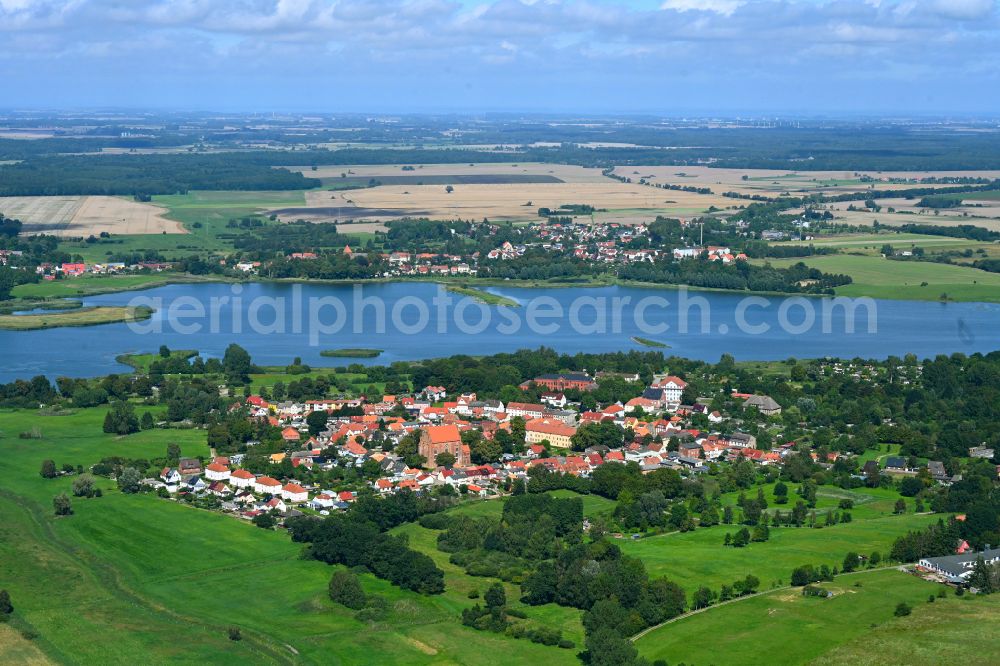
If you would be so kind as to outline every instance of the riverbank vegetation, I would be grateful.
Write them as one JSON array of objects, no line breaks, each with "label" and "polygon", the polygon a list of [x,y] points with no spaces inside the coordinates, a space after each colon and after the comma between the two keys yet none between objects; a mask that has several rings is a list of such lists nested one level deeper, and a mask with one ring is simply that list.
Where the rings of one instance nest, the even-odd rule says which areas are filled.
[{"label": "riverbank vegetation", "polygon": [[151,308],[142,307],[98,306],[41,314],[9,315],[0,315],[0,329],[19,331],[64,327],[80,327],[114,323],[138,321],[150,318],[154,312]]}]

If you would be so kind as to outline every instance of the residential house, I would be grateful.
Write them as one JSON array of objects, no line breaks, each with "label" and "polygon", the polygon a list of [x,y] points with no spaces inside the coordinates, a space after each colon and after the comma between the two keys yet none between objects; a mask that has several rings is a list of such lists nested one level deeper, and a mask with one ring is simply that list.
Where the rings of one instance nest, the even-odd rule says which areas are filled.
[{"label": "residential house", "polygon": [[253,488],[255,492],[276,495],[280,495],[282,484],[277,480],[268,476],[260,476],[255,479]]},{"label": "residential house", "polygon": [[206,467],[205,474],[206,478],[212,481],[227,481],[230,477],[231,472],[227,466],[214,462]]},{"label": "residential house", "polygon": [[255,476],[247,470],[242,469],[238,469],[230,473],[229,481],[230,485],[241,489],[254,488],[255,482]]},{"label": "residential house", "polygon": [[545,412],[545,406],[540,404],[513,402],[507,404],[507,413],[509,417],[519,416],[527,418],[541,418]]},{"label": "residential house", "polygon": [[744,408],[748,408],[752,407],[757,409],[760,414],[767,416],[777,415],[781,413],[781,406],[769,396],[752,394],[743,403]]},{"label": "residential house", "polygon": [[287,501],[293,503],[305,503],[308,499],[308,494],[305,488],[295,483],[288,483],[282,487],[282,498]]},{"label": "residential house", "polygon": [[576,429],[557,419],[538,418],[527,421],[525,425],[525,443],[536,444],[547,440],[551,446],[561,448],[569,448],[571,444],[571,438],[576,433]]}]

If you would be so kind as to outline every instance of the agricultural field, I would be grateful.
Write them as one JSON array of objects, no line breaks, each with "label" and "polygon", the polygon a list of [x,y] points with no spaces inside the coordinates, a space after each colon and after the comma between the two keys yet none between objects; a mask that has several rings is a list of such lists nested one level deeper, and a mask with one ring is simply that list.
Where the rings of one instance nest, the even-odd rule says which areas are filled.
[{"label": "agricultural field", "polygon": [[[734,200],[718,196],[676,191],[666,191],[634,184],[624,184],[605,178],[601,182],[456,185],[450,194],[443,185],[387,185],[346,191],[312,190],[305,193],[306,205],[271,209],[283,220],[339,221],[353,219],[381,220],[405,217],[429,217],[435,219],[483,219],[513,221],[532,221],[540,219],[536,211],[542,207],[556,209],[565,204],[582,203],[606,210],[594,214],[593,221],[647,222],[657,215],[690,216],[706,212],[710,207],[727,208],[734,206]],[[587,216],[581,221],[591,221],[591,216]]]},{"label": "agricultural field", "polygon": [[[917,183],[861,182],[861,175],[878,179],[938,177],[959,177],[1000,178],[1000,171],[885,172],[839,171],[804,171],[798,172],[785,170],[718,168],[703,166],[622,166],[615,169],[615,175],[630,178],[636,183],[641,177],[654,184],[667,184],[683,186],[710,187],[716,195],[729,191],[752,195],[775,196],[785,193],[795,196],[810,194],[835,195],[869,190],[888,191],[918,187],[935,187]],[[954,185],[942,184],[936,187],[951,187]]]},{"label": "agricultural field", "polygon": [[[796,664],[803,663],[856,664],[941,663],[955,659],[963,663],[987,663],[983,657],[990,655],[988,626],[985,622],[976,628],[966,627],[961,631],[981,634],[978,644],[963,646],[927,623],[930,615],[953,619],[959,607],[989,607],[987,615],[996,621],[999,606],[991,600],[964,600],[951,597],[928,604],[928,597],[945,588],[893,569],[868,571],[840,576],[820,585],[834,594],[832,598],[803,597],[800,589],[782,589],[736,601],[676,620],[646,634],[635,642],[641,655],[651,660],[663,659],[670,663],[718,664],[719,655],[725,655],[725,664]],[[911,660],[909,633],[900,630],[921,624],[926,627],[921,633],[938,647],[954,646],[954,651],[941,652],[941,658]],[[870,641],[872,636],[892,637],[898,651],[880,651]],[[913,607],[912,617],[894,618],[894,609],[902,601]]]},{"label": "agricultural field", "polygon": [[[428,184],[449,184],[471,183],[478,180],[483,184],[492,183],[496,184],[520,182],[529,182],[523,179],[541,179],[534,182],[601,183],[609,180],[601,174],[601,169],[559,164],[529,163],[512,164],[508,163],[485,163],[481,164],[442,164],[319,166],[314,170],[310,167],[287,167],[293,171],[298,171],[307,177],[318,178],[327,186],[336,185],[342,180],[361,181],[362,187],[371,179],[379,180],[386,184],[390,184],[389,178],[406,177],[406,184],[422,181]],[[412,166],[413,170],[402,171],[404,166]]]},{"label": "agricultural field", "polygon": [[[973,225],[996,231],[1000,230],[1000,201],[985,199],[974,200],[970,197],[975,194],[998,194],[995,192],[981,192],[961,196],[965,205],[943,209],[931,209],[919,207],[920,198],[887,198],[876,200],[881,209],[877,212],[865,208],[864,199],[824,204],[824,208],[831,211],[837,221],[858,226],[870,226],[876,221],[885,226],[900,226],[906,224],[929,224],[943,226]],[[888,208],[893,208],[895,212],[890,212]],[[853,206],[855,210],[848,210]]]},{"label": "agricultural field", "polygon": [[184,227],[177,221],[166,218],[166,210],[159,206],[134,201],[128,198],[107,196],[23,196],[0,198],[0,214],[23,221],[25,234],[45,234],[63,237],[79,237],[96,236],[103,232],[124,235],[176,234],[184,233]]},{"label": "agricultural field", "polygon": [[867,296],[875,298],[911,300],[941,300],[944,294],[948,300],[979,302],[1000,302],[1000,275],[968,267],[917,261],[900,261],[871,256],[843,255],[828,255],[789,259],[773,259],[768,261],[775,267],[786,267],[799,261],[825,272],[850,275],[854,283],[836,288],[837,295],[853,297]]},{"label": "agricultural field", "polygon": [[878,233],[855,233],[816,237],[807,241],[783,241],[774,245],[812,245],[816,247],[843,249],[853,253],[861,252],[878,254],[883,245],[889,244],[898,249],[907,249],[915,247],[938,250],[965,249],[969,247],[989,246],[990,244],[957,237],[952,237],[883,230]]}]

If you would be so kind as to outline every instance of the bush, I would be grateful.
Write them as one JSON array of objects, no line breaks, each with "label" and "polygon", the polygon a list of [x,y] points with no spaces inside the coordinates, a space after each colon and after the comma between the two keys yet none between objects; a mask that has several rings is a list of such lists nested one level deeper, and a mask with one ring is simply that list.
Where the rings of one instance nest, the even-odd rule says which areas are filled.
[{"label": "bush", "polygon": [[272,529],[276,523],[275,518],[269,513],[260,513],[252,519],[253,524],[262,529]]},{"label": "bush", "polygon": [[911,607],[905,602],[900,602],[896,607],[894,613],[895,617],[902,617],[910,615],[912,611]]},{"label": "bush", "polygon": [[94,477],[88,474],[83,474],[72,481],[72,492],[75,497],[92,497],[95,493],[95,481]]},{"label": "bush", "polygon": [[451,520],[448,516],[442,513],[432,513],[421,516],[418,521],[421,526],[428,529],[439,530],[444,530],[448,528]]},{"label": "bush", "polygon": [[55,515],[62,516],[70,515],[73,513],[69,497],[65,493],[61,493],[53,498],[53,506]]},{"label": "bush", "polygon": [[53,460],[48,459],[43,461],[41,466],[40,475],[44,478],[54,478],[58,475],[55,464]]},{"label": "bush", "polygon": [[333,574],[328,587],[331,600],[354,610],[361,610],[366,605],[366,596],[357,577],[348,571],[338,571]]},{"label": "bush", "polygon": [[230,640],[235,641],[241,641],[242,637],[241,630],[237,627],[229,627],[227,631],[228,636]]}]

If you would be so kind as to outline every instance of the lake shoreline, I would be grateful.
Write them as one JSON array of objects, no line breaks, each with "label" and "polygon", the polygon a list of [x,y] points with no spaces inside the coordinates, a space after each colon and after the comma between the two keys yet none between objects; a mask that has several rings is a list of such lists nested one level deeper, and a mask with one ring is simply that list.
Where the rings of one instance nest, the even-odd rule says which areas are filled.
[{"label": "lake shoreline", "polygon": [[[613,279],[589,280],[576,282],[464,277],[454,280],[438,277],[431,278],[400,276],[381,278],[344,279],[298,278],[269,278],[262,275],[244,279],[225,276],[199,276],[190,274],[174,273],[163,278],[136,285],[113,285],[88,288],[76,294],[55,295],[47,297],[16,297],[22,301],[41,302],[146,290],[180,284],[255,284],[346,285],[426,283],[439,284],[449,291],[471,298],[488,305],[518,306],[517,302],[489,292],[471,293],[489,287],[504,287],[524,289],[555,289],[629,287],[644,289],[670,291],[686,290],[696,292],[779,298],[800,297],[813,299],[832,298],[867,298],[905,302],[981,303],[992,304],[1000,301],[1000,296],[995,300],[974,300],[958,298],[943,300],[932,298],[888,298],[881,294],[820,294],[795,292],[736,290],[678,284],[669,284]],[[14,304],[13,300],[0,302],[0,308]]]}]

